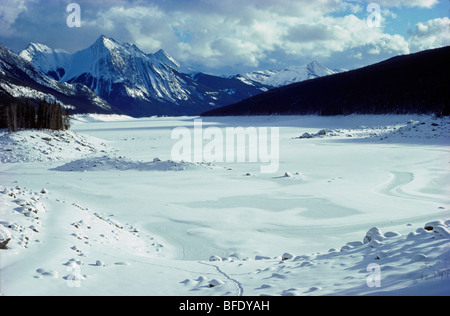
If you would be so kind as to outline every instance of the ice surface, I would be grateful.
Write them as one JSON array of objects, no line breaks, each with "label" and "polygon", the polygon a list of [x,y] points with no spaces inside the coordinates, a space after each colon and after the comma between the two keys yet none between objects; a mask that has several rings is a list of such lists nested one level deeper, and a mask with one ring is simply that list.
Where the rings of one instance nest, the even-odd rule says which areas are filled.
[{"label": "ice surface", "polygon": [[[5,295],[252,295],[449,295],[450,289],[449,119],[423,116],[273,117],[203,118],[205,125],[223,128],[230,126],[280,127],[280,168],[277,174],[261,174],[259,163],[239,163],[177,162],[171,160],[171,130],[181,126],[193,128],[193,117],[143,118],[88,116],[77,117],[70,132],[31,131],[0,135],[0,243],[10,239],[0,251],[1,293]],[[305,132],[317,136],[307,139],[297,138]]]}]

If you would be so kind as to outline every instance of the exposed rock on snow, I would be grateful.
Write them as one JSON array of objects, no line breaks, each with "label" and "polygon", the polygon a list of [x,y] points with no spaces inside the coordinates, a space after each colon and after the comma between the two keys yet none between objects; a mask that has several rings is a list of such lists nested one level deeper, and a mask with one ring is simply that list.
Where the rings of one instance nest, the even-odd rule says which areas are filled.
[{"label": "exposed rock on snow", "polygon": [[216,255],[212,256],[209,258],[209,261],[222,261],[222,258]]},{"label": "exposed rock on snow", "polygon": [[439,225],[443,225],[444,223],[444,221],[440,220],[436,220],[438,221],[432,221],[425,224],[424,227],[425,230],[430,231],[434,229],[434,227],[438,226]]},{"label": "exposed rock on snow", "polygon": [[448,227],[449,221],[444,222],[443,220],[438,220],[440,221],[434,221],[427,223],[424,225],[424,229],[428,231],[432,231],[440,236],[444,237],[445,238],[450,238],[450,231]]},{"label": "exposed rock on snow", "polygon": [[11,239],[11,234],[9,230],[1,224],[0,225],[0,250],[2,250],[7,249],[7,245]]},{"label": "exposed rock on snow", "polygon": [[310,139],[308,138],[313,138],[313,135],[309,133],[306,132],[299,137],[300,139],[305,138]]},{"label": "exposed rock on snow", "polygon": [[7,245],[8,243],[11,239],[12,238],[7,238],[9,239],[6,239],[0,242],[0,249],[2,250],[7,249]]},{"label": "exposed rock on snow", "polygon": [[294,258],[294,255],[290,253],[287,252],[282,255],[282,260],[285,261],[283,260],[288,260]]},{"label": "exposed rock on snow", "polygon": [[10,219],[7,221],[0,220],[0,249],[15,249],[18,247],[28,248],[32,242],[37,242],[32,240],[33,236],[40,232],[41,228],[40,216],[47,212],[43,203],[39,201],[41,197],[40,193],[27,190],[28,189],[17,186],[14,188],[0,190],[0,205],[2,205],[2,217],[5,216]]},{"label": "exposed rock on snow", "polygon": [[225,284],[225,282],[219,279],[212,279],[209,283],[209,287],[214,287],[219,286]]}]

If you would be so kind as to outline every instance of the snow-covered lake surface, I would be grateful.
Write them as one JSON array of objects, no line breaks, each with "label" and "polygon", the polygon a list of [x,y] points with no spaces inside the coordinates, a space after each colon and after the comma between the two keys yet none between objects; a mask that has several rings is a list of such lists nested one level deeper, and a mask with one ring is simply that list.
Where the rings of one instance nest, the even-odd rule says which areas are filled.
[{"label": "snow-covered lake surface", "polygon": [[173,128],[182,127],[193,128],[194,117],[132,119],[128,117],[91,116],[74,118],[70,132],[25,131],[14,134],[0,132],[0,248],[0,290],[2,295],[168,295],[172,296],[245,295],[450,295],[450,119],[410,115],[320,117],[308,116],[202,118],[204,126],[227,127],[279,127],[279,166],[277,174],[260,173],[260,162],[190,162],[172,161],[171,150],[177,140],[170,139]]}]

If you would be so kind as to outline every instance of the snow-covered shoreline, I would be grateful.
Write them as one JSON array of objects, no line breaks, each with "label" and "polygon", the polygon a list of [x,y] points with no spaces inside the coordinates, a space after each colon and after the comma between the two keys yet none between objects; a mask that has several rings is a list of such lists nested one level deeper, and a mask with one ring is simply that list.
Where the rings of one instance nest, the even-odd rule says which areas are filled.
[{"label": "snow-covered shoreline", "polygon": [[[5,242],[1,251],[1,294],[6,295],[173,295],[179,296],[258,295],[450,295],[450,287],[449,136],[449,119],[424,116],[356,116],[331,118],[293,117],[204,118],[204,122],[216,126],[276,126],[280,128],[280,171],[275,175],[258,174],[259,166],[253,163],[183,163],[170,161],[170,131],[177,126],[191,126],[193,118],[156,118],[138,119],[97,117],[75,120],[71,132],[24,131],[13,135],[6,133],[0,135],[0,171],[2,178],[0,185],[0,242]],[[380,284],[370,287],[373,278],[379,277]],[[307,132],[311,137],[298,138]]]}]

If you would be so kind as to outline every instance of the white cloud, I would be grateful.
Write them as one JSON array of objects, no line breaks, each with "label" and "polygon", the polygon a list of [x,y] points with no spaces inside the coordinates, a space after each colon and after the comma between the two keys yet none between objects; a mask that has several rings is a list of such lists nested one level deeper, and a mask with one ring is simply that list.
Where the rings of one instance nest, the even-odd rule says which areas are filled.
[{"label": "white cloud", "polygon": [[[8,37],[13,35],[14,33],[13,25],[18,17],[20,13],[21,13],[27,10],[27,1],[23,0],[1,0],[0,7],[0,36]],[[37,2],[35,0],[28,2]]]},{"label": "white cloud", "polygon": [[368,3],[374,2],[379,4],[382,7],[403,7],[401,6],[408,7],[429,8],[433,7],[439,3],[439,0],[359,0],[359,2]]},{"label": "white cloud", "polygon": [[[301,27],[297,30],[293,29],[286,43],[292,55],[300,53],[315,57],[329,57],[333,54],[343,52],[349,50],[358,50],[357,56],[362,56],[368,54],[374,55],[391,54],[401,54],[408,53],[409,51],[407,42],[400,35],[392,35],[384,33],[382,28],[372,27],[368,26],[366,20],[357,17],[352,15],[341,17],[325,17],[312,26],[305,27]],[[291,34],[300,31],[300,39],[295,42],[295,34]]]},{"label": "white cloud", "polygon": [[91,28],[96,27],[100,33],[111,34],[121,41],[135,42],[143,51],[150,52],[163,48],[176,57],[180,62],[193,66],[200,66],[204,69],[222,69],[232,65],[236,68],[247,67],[255,67],[268,64],[276,56],[284,56],[294,61],[304,58],[324,58],[352,49],[357,51],[356,55],[378,55],[408,52],[408,44],[399,36],[385,34],[381,28],[368,28],[365,18],[359,18],[352,14],[336,17],[331,14],[335,12],[363,12],[361,5],[341,0],[320,0],[316,1],[296,0],[248,0],[244,2],[236,0],[219,1],[203,0],[194,6],[188,2],[170,2],[141,6],[118,6],[99,13],[87,23]]},{"label": "white cloud", "polygon": [[427,49],[437,48],[450,45],[450,18],[445,17],[431,20],[424,23],[418,23],[415,30],[411,34],[411,36],[408,41],[412,51],[419,51]]},{"label": "white cloud", "polygon": [[[180,1],[176,0],[152,1],[136,0],[112,0],[80,1],[83,27],[78,30],[70,30],[65,27],[64,3],[56,9],[50,10],[50,0],[36,4],[37,0],[0,0],[0,37],[33,37],[28,41],[35,41],[44,38],[58,43],[43,42],[51,46],[64,48],[70,51],[86,48],[102,33],[121,42],[136,43],[144,52],[151,53],[163,48],[183,64],[204,71],[214,73],[234,73],[262,68],[279,68],[316,59],[332,67],[349,67],[356,60],[366,64],[415,50],[424,49],[448,43],[448,34],[442,28],[443,19],[423,22],[411,33],[409,40],[399,35],[387,33],[386,29],[395,22],[396,14],[403,14],[396,7],[407,6],[419,11],[435,6],[437,0],[230,0],[223,1],[211,0]],[[380,3],[382,11],[381,27],[369,27],[366,20],[368,13],[365,6],[372,2]],[[30,18],[37,14],[42,15],[48,10],[47,23],[39,23],[43,16],[36,16],[31,24]],[[34,2],[34,7],[28,5]],[[66,36],[69,31],[71,36]]]}]

